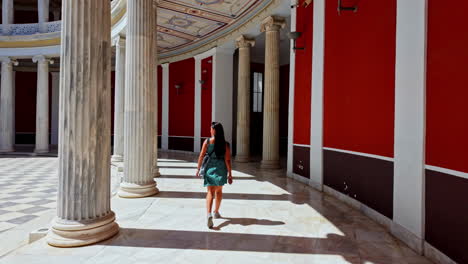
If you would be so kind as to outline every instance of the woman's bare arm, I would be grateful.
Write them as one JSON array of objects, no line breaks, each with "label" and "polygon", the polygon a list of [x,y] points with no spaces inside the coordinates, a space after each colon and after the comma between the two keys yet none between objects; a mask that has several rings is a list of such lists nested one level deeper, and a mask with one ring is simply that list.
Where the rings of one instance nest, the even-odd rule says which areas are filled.
[{"label": "woman's bare arm", "polygon": [[199,174],[199,171],[203,161],[203,159],[207,150],[207,141],[206,139],[203,145],[198,159],[198,163],[196,175],[198,178]]},{"label": "woman's bare arm", "polygon": [[232,181],[232,173],[231,158],[231,154],[229,145],[227,144],[226,146],[225,161],[226,166],[228,170],[228,176],[231,181]]}]

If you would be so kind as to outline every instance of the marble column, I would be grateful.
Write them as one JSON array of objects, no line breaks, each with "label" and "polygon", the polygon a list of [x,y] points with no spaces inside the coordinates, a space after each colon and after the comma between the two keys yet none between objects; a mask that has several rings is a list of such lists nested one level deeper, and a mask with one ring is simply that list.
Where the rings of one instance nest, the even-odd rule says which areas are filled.
[{"label": "marble column", "polygon": [[279,96],[280,90],[279,81],[279,53],[280,29],[286,26],[285,18],[270,16],[265,19],[261,25],[261,31],[266,33],[265,50],[265,69],[264,92],[264,111],[263,134],[263,149],[261,167],[267,169],[276,169],[280,167],[279,160]]},{"label": "marble column", "polygon": [[239,50],[238,77],[237,116],[237,149],[236,162],[248,162],[250,157],[250,97],[251,89],[250,66],[250,49],[255,45],[255,41],[242,35],[236,41],[236,45]]},{"label": "marble column", "polygon": [[57,204],[57,215],[47,236],[47,242],[51,245],[61,247],[70,247],[87,245],[107,239],[115,235],[119,229],[110,206],[110,163],[111,147],[110,143],[111,119],[111,78],[110,1],[106,0],[62,0],[63,16],[62,38],[61,47],[60,85],[59,146],[59,184]]},{"label": "marble column", "polygon": [[123,162],[124,144],[124,115],[125,93],[125,39],[120,36],[114,39],[116,48],[115,63],[115,94],[114,105],[115,103],[114,112],[114,127],[113,150],[112,161],[117,162]]},{"label": "marble column", "polygon": [[60,85],[59,78],[59,72],[51,72],[52,90],[51,115],[51,145],[58,145],[58,133],[59,101],[59,83]]},{"label": "marble column", "polygon": [[152,0],[128,0],[127,5],[127,35],[126,64],[125,119],[124,132],[125,136],[124,143],[124,174],[123,181],[120,186],[119,197],[134,198],[150,196],[159,193],[153,177],[154,157],[154,112],[153,108],[155,101],[154,97],[156,84],[155,80],[156,62],[156,40],[155,36],[156,18]]},{"label": "marble column", "polygon": [[46,22],[50,21],[49,20],[49,0],[38,0],[38,14],[39,28],[39,32],[43,33],[47,32],[47,27]]},{"label": "marble column", "polygon": [[157,77],[162,79],[162,124],[157,124],[162,126],[161,145],[161,149],[168,150],[169,127],[169,63],[161,64],[162,68],[162,76]]},{"label": "marble column", "polygon": [[0,90],[1,88],[0,97],[0,152],[10,152],[14,151],[15,132],[14,125],[14,113],[15,115],[14,102],[15,99],[14,94],[15,93],[14,80],[13,65],[18,65],[18,62],[8,57],[0,57],[1,65],[1,83]]},{"label": "marble column", "polygon": [[38,63],[37,74],[37,90],[36,113],[36,122],[35,153],[45,153],[49,152],[49,64],[53,64],[53,60],[51,60],[42,55],[38,55],[33,57],[33,62]]},{"label": "marble column", "polygon": [[[154,127],[152,134],[154,138],[153,143],[153,177],[159,177],[160,175],[158,164],[158,125],[159,127],[158,120],[158,81],[157,81],[160,76],[158,76],[157,63],[157,50],[156,47],[152,53],[154,57],[155,66],[154,67],[154,83],[152,91],[153,93],[153,102],[152,107]],[[158,1],[153,1],[153,12],[156,22],[157,20],[157,5]],[[158,35],[154,34],[153,39],[155,46],[157,42],[157,36]]]},{"label": "marble column", "polygon": [[12,0],[2,0],[2,34],[7,36],[10,32],[10,25],[14,23],[14,1]]}]

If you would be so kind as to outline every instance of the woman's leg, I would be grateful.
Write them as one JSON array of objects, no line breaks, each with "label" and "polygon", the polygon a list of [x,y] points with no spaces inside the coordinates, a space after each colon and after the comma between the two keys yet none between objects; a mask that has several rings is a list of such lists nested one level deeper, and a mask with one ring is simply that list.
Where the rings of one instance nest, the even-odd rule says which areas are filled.
[{"label": "woman's leg", "polygon": [[208,186],[207,189],[206,204],[207,214],[211,214],[212,206],[215,193],[215,190],[216,186]]},{"label": "woman's leg", "polygon": [[214,212],[219,213],[219,209],[221,204],[222,198],[222,190],[223,186],[216,186],[215,193],[216,197],[215,208]]}]

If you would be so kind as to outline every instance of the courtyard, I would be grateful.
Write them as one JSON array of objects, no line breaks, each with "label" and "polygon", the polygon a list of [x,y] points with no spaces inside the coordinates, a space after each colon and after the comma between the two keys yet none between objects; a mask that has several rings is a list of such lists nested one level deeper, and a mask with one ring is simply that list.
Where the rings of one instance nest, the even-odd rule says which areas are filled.
[{"label": "courtyard", "polygon": [[[223,218],[215,220],[215,227],[211,230],[206,227],[205,208],[205,190],[202,186],[202,180],[194,177],[196,166],[193,155],[162,152],[159,158],[160,177],[156,179],[160,193],[154,196],[140,199],[124,199],[114,195],[111,201],[120,229],[119,234],[110,239],[91,246],[72,248],[57,248],[48,246],[44,238],[30,244],[25,243],[30,232],[39,228],[48,228],[55,213],[57,174],[57,159],[36,157],[0,158],[0,164],[2,177],[0,185],[0,222],[2,229],[0,236],[3,256],[0,260],[1,264],[44,263],[114,263],[292,263],[405,263],[410,264],[431,263],[408,248],[387,232],[385,228],[338,200],[287,177],[284,170],[260,170],[258,163],[235,164],[233,173],[234,183],[226,186],[221,212]],[[11,252],[4,252],[10,243]],[[11,248],[15,242],[18,248]]]}]

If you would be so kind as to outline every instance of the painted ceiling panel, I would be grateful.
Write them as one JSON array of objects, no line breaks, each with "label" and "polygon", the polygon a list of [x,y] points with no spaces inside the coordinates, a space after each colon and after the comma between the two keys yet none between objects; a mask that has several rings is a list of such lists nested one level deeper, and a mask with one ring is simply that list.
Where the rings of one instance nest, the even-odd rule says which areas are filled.
[{"label": "painted ceiling panel", "polygon": [[236,18],[240,15],[256,2],[255,0],[178,0],[176,1],[167,1],[170,2],[174,2],[178,3],[194,8],[201,9],[218,14],[234,18]]},{"label": "painted ceiling panel", "polygon": [[177,48],[179,46],[186,44],[190,42],[190,40],[167,34],[162,32],[157,32],[157,37],[158,45],[160,52],[163,52],[169,49]]},{"label": "painted ceiling panel", "polygon": [[191,45],[202,39],[206,38],[215,32],[219,32],[240,19],[246,14],[261,3],[268,0],[161,0],[158,4],[158,44],[160,53],[175,50],[183,46]]},{"label": "painted ceiling panel", "polygon": [[166,9],[159,9],[158,14],[158,25],[167,28],[182,32],[183,33],[191,35],[195,37],[202,37],[207,34],[225,25],[224,23],[211,20],[186,14],[181,13]]}]

